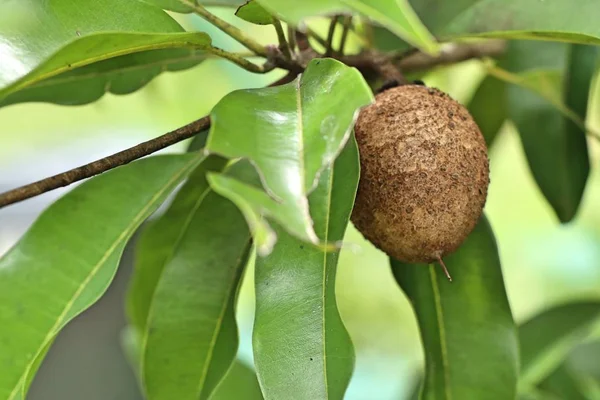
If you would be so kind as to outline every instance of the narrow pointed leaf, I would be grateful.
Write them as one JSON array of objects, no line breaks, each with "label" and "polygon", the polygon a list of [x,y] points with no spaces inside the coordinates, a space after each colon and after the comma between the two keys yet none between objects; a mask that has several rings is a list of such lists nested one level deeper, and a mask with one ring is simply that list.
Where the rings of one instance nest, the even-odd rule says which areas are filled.
[{"label": "narrow pointed leaf", "polygon": [[204,159],[180,190],[167,211],[158,219],[150,222],[144,228],[136,245],[135,254],[135,269],[128,292],[127,303],[127,312],[130,323],[141,333],[146,329],[149,308],[157,285],[166,264],[169,263],[188,230],[195,214],[202,205],[203,201],[211,190],[205,177],[208,171],[221,171],[227,163],[225,159],[215,156]]},{"label": "narrow pointed leaf", "polygon": [[254,227],[267,216],[273,218],[291,234],[307,242],[318,243],[309,214],[307,197],[317,184],[321,172],[332,164],[348,139],[360,108],[374,100],[370,89],[358,71],[332,59],[318,59],[311,62],[305,72],[292,83],[277,87],[236,91],[226,96],[211,112],[212,126],[206,147],[209,151],[231,158],[246,158],[255,165],[260,176],[266,193],[256,188],[216,176],[210,178],[211,183],[217,192],[231,199],[243,210],[254,233],[263,232],[258,238],[257,246],[260,253],[267,254],[275,240],[270,229],[258,231]]},{"label": "narrow pointed leaf", "polygon": [[[205,33],[184,33],[182,28],[162,10],[139,1],[101,0],[92,2],[81,0],[53,0],[45,1],[25,0],[20,2],[9,1],[0,3],[0,52],[2,59],[0,66],[0,99],[19,90],[64,73],[70,77],[79,73],[67,74],[76,68],[112,58],[149,50],[181,48],[197,49],[210,47],[210,38]],[[137,67],[147,64],[147,59],[125,58],[129,67]],[[65,103],[65,94],[58,93],[57,98]],[[48,92],[43,100],[48,101]],[[125,86],[122,82],[115,86]]]},{"label": "narrow pointed leaf", "polygon": [[[586,134],[583,129],[561,113],[548,99],[552,99],[547,95],[543,97],[527,88],[511,85],[508,89],[509,112],[518,129],[531,171],[542,192],[553,208],[561,222],[568,222],[574,218],[581,202],[589,173],[589,159]],[[595,68],[596,51],[592,46],[571,45],[566,56],[568,67],[565,71],[563,66],[558,71],[562,74],[563,88],[561,102],[581,120],[585,120],[589,94],[589,88]],[[547,68],[549,63],[554,64],[556,60],[546,61],[539,54],[550,53],[550,48],[556,48],[559,55],[564,46],[554,44],[514,42],[511,46],[508,62],[510,71],[521,71],[524,66],[535,65],[539,68]],[[550,89],[559,82],[538,80],[535,84],[541,93],[548,85]]]},{"label": "narrow pointed leaf", "polygon": [[[254,357],[258,376],[265,399],[282,399],[292,397],[296,399],[342,399],[353,370],[354,356],[352,344],[338,312],[335,295],[336,270],[339,251],[326,251],[304,243],[286,233],[283,229],[277,227],[279,239],[272,253],[266,257],[258,257],[256,261],[256,312],[253,341]],[[310,196],[311,210],[319,237],[329,243],[336,243],[342,240],[350,216],[358,180],[358,155],[355,141],[351,140],[333,167],[323,172],[317,189]]]},{"label": "narrow pointed leaf", "polygon": [[445,262],[453,278],[453,282],[449,282],[438,265],[407,264],[392,260],[392,270],[397,281],[412,303],[418,321],[425,354],[425,379],[421,395],[422,399],[442,400],[461,399],[502,400],[515,398],[518,374],[518,348],[517,333],[505,291],[498,253],[493,233],[486,219],[482,217],[475,229],[459,249],[454,253],[445,257]]},{"label": "narrow pointed leaf", "polygon": [[[203,165],[189,180],[189,189],[177,200],[175,213],[187,203],[187,218],[182,227],[178,218],[171,219],[169,212],[163,217],[165,229],[169,223],[178,227],[180,233],[175,243],[171,242],[171,252],[164,265],[152,297],[142,343],[142,362],[144,387],[149,400],[172,399],[208,399],[229,369],[237,353],[238,337],[234,308],[238,285],[246,262],[250,244],[250,235],[243,216],[234,204],[219,196],[209,188],[205,177],[206,169]],[[233,166],[232,171],[239,167],[253,169],[249,164],[239,163]]]},{"label": "narrow pointed leaf", "polygon": [[109,59],[64,72],[60,74],[25,87],[7,96],[0,102],[0,106],[25,102],[45,102],[63,105],[79,105],[89,103],[97,100],[107,93],[122,95],[131,93],[143,87],[160,74],[167,71],[172,72],[187,69],[197,65],[206,59],[206,53],[200,50],[190,49],[166,49],[164,50],[153,50],[130,54]]},{"label": "narrow pointed leaf", "polygon": [[508,116],[506,93],[506,83],[491,76],[487,76],[478,88],[468,106],[468,110],[478,125],[486,141],[487,146],[490,147],[498,133]]},{"label": "narrow pointed leaf", "polygon": [[426,25],[436,37],[445,40],[453,38],[474,36],[499,37],[510,39],[524,39],[566,41],[600,44],[600,29],[596,21],[600,20],[600,8],[595,0],[580,0],[574,8],[572,0],[554,0],[550,1],[532,0],[464,0],[458,1],[436,0],[410,0],[411,4]]},{"label": "narrow pointed leaf", "polygon": [[198,154],[151,157],[110,171],[79,186],[48,208],[24,236],[0,261],[0,353],[1,372],[0,377],[0,398],[11,400],[18,398],[31,368],[38,362],[37,358],[60,330],[71,320],[94,303],[104,292],[112,280],[126,242],[143,221],[158,207],[176,186],[200,161]]},{"label": "narrow pointed leaf", "polygon": [[545,312],[524,323],[519,329],[519,336],[521,347],[521,383],[525,386],[533,386],[561,364],[568,354],[590,330],[594,322],[600,318],[600,302],[587,302],[564,305]]}]

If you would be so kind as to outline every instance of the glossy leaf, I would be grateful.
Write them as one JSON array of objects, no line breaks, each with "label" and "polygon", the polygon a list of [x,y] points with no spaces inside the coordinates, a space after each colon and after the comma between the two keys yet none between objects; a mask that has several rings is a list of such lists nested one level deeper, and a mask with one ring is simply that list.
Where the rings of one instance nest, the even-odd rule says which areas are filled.
[{"label": "glossy leaf", "polygon": [[233,400],[237,399],[250,400],[262,400],[263,398],[255,372],[249,367],[238,360],[236,360],[222,382],[220,383],[211,399],[212,400]]},{"label": "glossy leaf", "polygon": [[131,93],[143,87],[161,73],[178,71],[193,67],[206,59],[206,53],[200,50],[188,49],[167,49],[148,51],[121,56],[88,65],[64,72],[58,75],[33,84],[9,95],[0,102],[0,106],[25,102],[46,102],[64,105],[79,105],[89,103],[97,100],[107,93],[122,95]]},{"label": "glossy leaf", "polygon": [[301,76],[289,84],[276,87],[235,91],[224,97],[211,112],[212,125],[206,149],[229,158],[247,158],[255,165],[260,176],[266,193],[258,188],[213,174],[208,180],[216,191],[236,203],[244,213],[254,234],[259,253],[264,254],[268,253],[275,241],[273,231],[265,225],[264,217],[273,218],[290,233],[307,242],[318,243],[309,214],[307,197],[317,183],[321,172],[334,161],[349,137],[359,109],[374,100],[371,91],[358,71],[332,59],[320,59],[312,61]]},{"label": "glossy leaf", "polygon": [[17,2],[12,1],[0,3],[0,52],[2,59],[0,66],[0,99],[9,94],[44,80],[86,65],[116,57],[148,50],[180,48],[196,49],[209,47],[210,39],[205,33],[184,33],[181,27],[162,10],[138,1],[103,0],[91,2],[82,0],[51,0],[47,1],[26,0]]},{"label": "glossy leaf", "polygon": [[407,264],[391,260],[393,275],[412,303],[418,322],[425,354],[425,379],[421,395],[421,399],[463,399],[502,400],[515,398],[517,384],[519,355],[516,329],[506,295],[498,253],[493,233],[486,219],[482,217],[475,229],[459,249],[454,253],[445,257],[445,262],[453,278],[453,282],[448,281],[438,265]]},{"label": "glossy leaf", "polygon": [[245,4],[239,7],[236,12],[235,15],[244,20],[251,23],[261,25],[269,25],[275,23],[275,18],[264,7],[254,0],[250,0]]},{"label": "glossy leaf", "polygon": [[600,44],[600,28],[596,22],[600,19],[600,8],[595,0],[580,0],[575,4],[570,0],[554,0],[550,1],[532,0],[466,0],[458,1],[436,0],[410,0],[413,8],[436,37],[443,39],[480,35],[488,37],[503,37],[511,39],[537,39]]},{"label": "glossy leaf", "polygon": [[[291,396],[295,399],[342,399],[351,376],[354,362],[354,353],[350,339],[338,312],[335,295],[336,270],[339,250],[329,252],[304,243],[286,233],[282,228],[276,227],[279,239],[272,253],[266,257],[257,257],[255,268],[256,296],[256,313],[253,337],[254,357],[259,380],[265,399],[283,399]],[[310,204],[316,232],[326,243],[337,243],[342,240],[350,216],[359,176],[358,154],[356,142],[352,139],[333,166],[322,173],[318,188],[310,195]]]},{"label": "glossy leaf", "polygon": [[127,304],[127,312],[130,323],[141,333],[146,329],[146,323],[151,302],[160,278],[166,264],[170,262],[193,221],[194,214],[202,206],[202,202],[211,191],[205,176],[208,171],[221,171],[225,166],[227,161],[219,157],[207,157],[199,166],[180,190],[170,206],[163,216],[150,222],[144,227],[136,245],[135,254],[135,268],[128,293]]},{"label": "glossy leaf", "polygon": [[487,146],[490,147],[508,116],[506,93],[506,83],[491,76],[486,76],[475,93],[468,106],[469,111],[478,125],[485,139]]},{"label": "glossy leaf", "polygon": [[524,386],[532,386],[546,376],[554,369],[559,366],[568,354],[590,330],[593,322],[600,318],[600,302],[587,302],[564,305],[545,312],[524,323],[519,329],[519,337],[521,345],[521,381]]},{"label": "glossy leaf", "polygon": [[125,244],[136,229],[161,203],[175,187],[201,161],[197,154],[151,157],[110,171],[82,184],[56,202],[44,212],[20,241],[0,261],[0,348],[0,363],[3,367],[0,376],[0,398],[13,400],[20,396],[29,371],[48,344],[67,323],[94,303],[104,292],[112,280]]},{"label": "glossy leaf", "polygon": [[380,0],[376,1],[366,0],[305,0],[301,2],[292,2],[288,0],[257,0],[273,13],[293,24],[297,24],[304,18],[319,15],[331,15],[355,11],[384,26],[410,43],[426,52],[437,52],[438,46],[433,37],[419,19],[407,0]]},{"label": "glossy leaf", "polygon": [[[177,12],[182,13],[188,13],[193,12],[192,7],[188,4],[193,4],[193,0],[142,0],[145,2],[159,7],[163,9]],[[246,0],[201,0],[197,2],[205,6],[214,6],[237,7],[245,3]]]},{"label": "glossy leaf", "polygon": [[[250,242],[250,236],[244,218],[235,205],[209,190],[206,195],[196,199],[197,205],[190,215],[190,223],[181,236],[159,279],[150,307],[143,345],[143,379],[148,399],[208,399],[229,369],[237,353],[238,337],[234,308],[238,284],[247,259]],[[202,186],[206,186],[204,172],[201,176]]]},{"label": "glossy leaf", "polygon": [[[511,44],[511,49],[508,56],[508,63],[510,70],[518,72],[535,64],[537,68],[551,68],[566,57],[569,67],[564,71],[564,63],[558,71],[563,74],[563,101],[552,100],[553,88],[560,82],[539,80],[528,84],[541,91],[550,92],[543,97],[528,88],[511,85],[508,89],[509,113],[519,131],[528,162],[536,182],[562,222],[567,222],[573,219],[581,201],[589,173],[589,158],[585,131],[565,116],[554,104],[563,103],[582,120],[585,120],[589,94],[589,88],[595,68],[595,48],[579,45],[571,45],[569,54],[565,54],[565,46],[551,43],[516,42]],[[553,59],[546,61],[549,54],[557,54]]]}]

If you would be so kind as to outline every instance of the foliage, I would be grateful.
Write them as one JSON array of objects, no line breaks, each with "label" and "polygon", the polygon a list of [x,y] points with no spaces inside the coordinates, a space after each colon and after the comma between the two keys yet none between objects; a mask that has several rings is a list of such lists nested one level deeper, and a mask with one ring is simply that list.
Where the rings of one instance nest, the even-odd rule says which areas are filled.
[{"label": "foliage", "polygon": [[[152,156],[114,169],[78,186],[48,208],[0,263],[0,399],[24,399],[35,373],[60,330],[99,299],[111,283],[125,245],[137,231],[135,272],[127,300],[129,323],[125,346],[147,399],[208,399],[253,398],[342,399],[354,370],[354,348],[336,301],[336,276],[339,253],[348,226],[360,173],[358,151],[352,132],[359,110],[373,101],[372,90],[382,79],[378,56],[393,64],[416,51],[426,60],[435,60],[458,46],[491,37],[509,40],[507,50],[498,61],[479,62],[486,73],[468,106],[490,146],[507,120],[517,127],[533,177],[562,224],[576,218],[590,174],[588,136],[600,137],[588,127],[589,92],[597,66],[600,9],[594,0],[545,2],[537,0],[448,1],[434,0],[308,0],[301,2],[270,0],[194,2],[190,0],[50,0],[0,1],[0,106],[33,101],[75,106],[95,101],[106,93],[127,94],[140,89],[162,72],[190,69],[211,57],[221,57],[257,74],[286,68],[292,77],[276,86],[230,92],[212,109],[210,129],[198,134],[186,154]],[[390,259],[394,278],[413,306],[426,360],[419,397],[423,399],[450,399],[589,398],[600,374],[577,360],[595,322],[600,318],[600,304],[593,300],[558,306],[518,326],[513,319],[492,227],[484,216],[461,248],[445,260],[456,281],[449,284],[435,265],[408,265]],[[239,339],[235,316],[239,287],[254,252],[256,305],[253,339],[254,370],[236,360]],[[197,13],[252,51],[250,55],[214,46],[209,33],[188,31],[168,12]],[[266,47],[244,31],[216,17],[208,6],[226,7],[241,20],[275,30],[281,43]],[[310,54],[301,42],[305,34],[323,45],[329,58]],[[350,29],[363,53],[347,57],[343,49]],[[330,37],[320,38],[312,26],[332,14]],[[175,192],[165,212],[143,224]],[[280,22],[289,26],[287,38]]]}]

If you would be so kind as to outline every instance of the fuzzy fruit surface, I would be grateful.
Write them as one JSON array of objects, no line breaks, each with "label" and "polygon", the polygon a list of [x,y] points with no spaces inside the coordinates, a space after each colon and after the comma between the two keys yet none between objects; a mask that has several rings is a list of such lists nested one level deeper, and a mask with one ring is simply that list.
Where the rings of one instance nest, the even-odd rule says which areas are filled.
[{"label": "fuzzy fruit surface", "polygon": [[489,182],[489,165],[486,145],[482,134],[466,108],[439,90],[417,85],[403,85],[385,91],[377,95],[375,103],[362,110],[355,127],[355,132],[360,152],[361,176],[352,221],[360,232],[377,247],[398,260],[411,263],[429,263],[457,249],[476,225],[485,204]]}]

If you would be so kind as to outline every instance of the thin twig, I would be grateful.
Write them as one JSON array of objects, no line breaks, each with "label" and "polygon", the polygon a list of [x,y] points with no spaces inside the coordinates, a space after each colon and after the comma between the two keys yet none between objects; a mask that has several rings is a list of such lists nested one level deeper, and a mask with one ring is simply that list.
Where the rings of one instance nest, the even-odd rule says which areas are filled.
[{"label": "thin twig", "polygon": [[0,208],[16,203],[61,187],[67,186],[73,183],[96,175],[125,164],[170,146],[174,144],[189,138],[206,129],[210,126],[210,120],[208,115],[180,128],[112,155],[68,171],[15,189],[4,193],[0,194]]},{"label": "thin twig", "polygon": [[289,46],[293,56],[297,46],[295,29],[289,25],[288,26],[288,40]]},{"label": "thin twig", "polygon": [[268,55],[265,47],[246,34],[240,29],[223,20],[210,12],[203,6],[198,3],[194,0],[178,0],[183,4],[193,9],[194,12],[209,22],[258,55],[265,57]]},{"label": "thin twig", "polygon": [[343,20],[343,28],[339,46],[338,51],[339,56],[344,54],[344,52],[346,43],[349,31],[352,24],[352,16],[345,16]]},{"label": "thin twig", "polygon": [[394,61],[395,66],[404,72],[411,72],[431,69],[434,67],[453,64],[476,58],[497,57],[504,53],[506,46],[505,41],[494,40],[482,42],[454,44],[450,46],[446,46],[438,56],[432,56],[419,52],[412,52],[400,60],[396,60],[397,56],[395,55],[388,56],[378,52],[366,51],[356,55],[341,56],[339,59],[348,65],[353,66],[360,70],[364,73],[373,72],[373,56],[380,57],[387,57]]},{"label": "thin twig", "polygon": [[275,28],[278,38],[279,44],[279,48],[283,54],[286,59],[291,60],[292,58],[289,42],[286,39],[284,31],[281,22],[277,19],[275,19],[273,24]]},{"label": "thin twig", "polygon": [[459,43],[447,45],[443,47],[439,55],[433,56],[420,52],[415,52],[401,59],[397,64],[405,72],[427,69],[435,66],[448,65],[457,63],[471,59],[490,57],[497,57],[503,54],[506,50],[506,42],[502,40],[490,40],[486,41],[469,43]]},{"label": "thin twig", "polygon": [[253,63],[249,61],[243,57],[235,53],[231,53],[223,50],[219,48],[210,46],[207,51],[214,55],[228,60],[236,64],[242,68],[248,71],[256,73],[265,73],[269,72],[276,67],[273,65],[258,65]]},{"label": "thin twig", "polygon": [[316,32],[307,26],[305,30],[307,35],[313,39],[318,43],[325,48],[327,47],[327,41]]},{"label": "thin twig", "polygon": [[326,41],[326,45],[325,54],[323,54],[327,57],[329,57],[333,55],[333,40],[336,28],[338,22],[338,18],[339,17],[335,16],[331,18],[331,20]]}]

